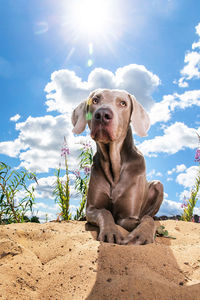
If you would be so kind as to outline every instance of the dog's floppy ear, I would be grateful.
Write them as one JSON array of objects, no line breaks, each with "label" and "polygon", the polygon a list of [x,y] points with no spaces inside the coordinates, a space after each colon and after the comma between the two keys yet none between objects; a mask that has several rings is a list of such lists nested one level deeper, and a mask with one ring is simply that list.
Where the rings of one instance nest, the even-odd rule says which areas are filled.
[{"label": "dog's floppy ear", "polygon": [[86,101],[80,103],[74,110],[72,114],[71,120],[74,127],[73,129],[73,133],[78,134],[82,133],[85,129],[87,123],[86,118]]},{"label": "dog's floppy ear", "polygon": [[138,135],[141,137],[145,137],[150,127],[150,119],[147,113],[141,104],[137,102],[137,101],[133,95],[129,95],[129,96],[131,99],[133,108],[132,111],[131,118],[131,122],[136,133]]}]

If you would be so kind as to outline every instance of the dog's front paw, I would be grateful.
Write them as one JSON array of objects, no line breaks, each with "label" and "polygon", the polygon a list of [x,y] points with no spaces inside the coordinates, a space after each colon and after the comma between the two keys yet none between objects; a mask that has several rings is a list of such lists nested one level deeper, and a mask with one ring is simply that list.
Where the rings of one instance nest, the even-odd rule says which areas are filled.
[{"label": "dog's front paw", "polygon": [[153,243],[155,238],[154,239],[156,228],[153,220],[151,217],[145,216],[142,220],[140,224],[140,225],[125,237],[121,242],[122,245],[132,245],[130,244],[137,245],[143,245]]},{"label": "dog's front paw", "polygon": [[123,237],[121,233],[116,226],[111,226],[113,227],[108,227],[101,229],[98,238],[98,240],[104,242],[112,243],[121,244]]}]

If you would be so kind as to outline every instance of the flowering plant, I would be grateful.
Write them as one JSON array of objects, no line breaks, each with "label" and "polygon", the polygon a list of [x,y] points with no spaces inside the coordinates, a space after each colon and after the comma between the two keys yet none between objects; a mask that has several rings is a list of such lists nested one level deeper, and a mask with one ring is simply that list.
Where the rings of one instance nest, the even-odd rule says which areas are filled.
[{"label": "flowering plant", "polygon": [[53,193],[56,197],[55,200],[58,204],[61,210],[61,212],[58,217],[58,220],[61,215],[63,220],[70,220],[71,218],[71,214],[69,211],[70,192],[69,183],[70,185],[69,178],[69,173],[68,166],[67,155],[69,155],[70,154],[69,149],[67,145],[66,139],[64,136],[64,143],[62,148],[61,149],[61,156],[65,158],[65,172],[66,178],[62,181],[60,177],[60,169],[59,167],[56,171],[56,184]]},{"label": "flowering plant", "polygon": [[61,149],[61,156],[65,158],[65,178],[61,181],[60,174],[60,167],[56,172],[56,180],[55,187],[53,193],[56,197],[55,201],[59,204],[61,211],[59,214],[58,219],[59,220],[60,215],[63,220],[69,220],[73,217],[70,212],[70,187],[69,172],[74,174],[76,176],[75,183],[75,188],[81,196],[80,207],[76,209],[76,213],[74,217],[75,220],[79,220],[85,218],[85,206],[87,198],[88,185],[89,181],[90,174],[93,155],[92,147],[90,143],[83,143],[82,146],[81,153],[79,157],[80,161],[78,170],[70,171],[68,169],[68,164],[67,157],[70,153],[69,148],[66,142],[66,140],[64,137],[64,143]]},{"label": "flowering plant", "polygon": [[74,218],[75,220],[79,220],[85,217],[85,206],[87,198],[87,194],[89,181],[93,156],[93,151],[90,143],[83,143],[83,148],[82,146],[80,157],[79,155],[80,161],[80,170],[75,171],[74,173],[76,176],[75,188],[81,196],[82,197],[79,208],[76,210],[76,214]]},{"label": "flowering plant", "polygon": [[[185,200],[181,207],[184,208],[183,213],[181,217],[182,220],[187,221],[191,221],[193,218],[193,211],[198,199],[198,195],[200,184],[200,145],[199,145],[196,151],[195,156],[195,161],[199,163],[199,169],[196,178],[194,187],[191,190],[190,198],[187,200],[183,199]],[[200,142],[200,137],[197,133],[199,140],[199,144]]]},{"label": "flowering plant", "polygon": [[[25,214],[30,210],[32,213],[32,209],[34,202],[35,197],[34,194],[34,187],[31,188],[27,187],[27,182],[33,180],[37,183],[36,175],[24,169],[19,170],[21,171],[12,170],[10,166],[0,161],[0,224],[9,223],[18,223],[27,221],[28,219]],[[24,198],[20,199],[17,199],[17,193],[22,192]]]}]

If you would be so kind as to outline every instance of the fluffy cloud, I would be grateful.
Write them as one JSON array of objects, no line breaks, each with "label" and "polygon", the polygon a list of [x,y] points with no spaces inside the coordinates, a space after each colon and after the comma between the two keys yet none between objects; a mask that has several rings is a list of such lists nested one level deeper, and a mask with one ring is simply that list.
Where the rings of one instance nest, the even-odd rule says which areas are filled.
[{"label": "fluffy cloud", "polygon": [[166,95],[164,96],[162,101],[158,103],[155,103],[152,107],[149,114],[150,114],[151,123],[152,125],[156,123],[157,122],[165,122],[169,121],[171,117],[171,113],[177,108],[178,109],[185,109],[194,105],[199,106],[200,106],[200,90],[190,90],[192,91],[187,91],[182,94],[175,93],[171,95]]},{"label": "fluffy cloud", "polygon": [[[60,208],[58,204],[54,204],[53,206],[49,206],[42,202],[39,202],[33,205],[33,212],[32,214],[29,210],[26,214],[28,217],[32,217],[32,215],[39,217],[40,222],[43,223],[47,221],[49,221],[56,220],[58,217],[60,213]],[[73,204],[70,204],[69,209],[69,210],[72,215],[72,218],[76,213],[76,211],[78,208],[79,207]]]},{"label": "fluffy cloud", "polygon": [[[192,149],[196,148],[197,142],[197,138],[195,129],[187,127],[184,123],[178,122],[177,122],[166,128],[164,130],[164,135],[162,136],[157,136],[153,139],[149,140],[146,140],[137,147],[142,151],[142,153],[148,156],[154,155],[155,157],[156,153],[164,152],[163,153],[173,154],[187,147]],[[200,128],[197,130],[200,131]]]},{"label": "fluffy cloud", "polygon": [[[181,207],[182,203],[180,202],[176,202],[171,200],[165,199],[164,199],[159,211],[157,214],[157,216],[167,215],[168,216],[182,215],[183,211],[183,208]],[[195,207],[194,210],[194,214],[200,215],[200,209],[199,207]]]},{"label": "fluffy cloud", "polygon": [[[184,63],[185,61],[185,65],[183,68],[180,72],[182,76],[179,80],[177,84],[181,87],[188,87],[188,85],[187,81],[192,79],[195,78],[199,79],[200,77],[200,51],[199,53],[200,45],[200,39],[198,41],[193,43],[192,46],[192,50],[194,51],[188,51],[185,56]],[[200,37],[200,22],[195,28],[196,30],[196,34]],[[196,50],[196,51],[193,50],[197,49]]]},{"label": "fluffy cloud", "polygon": [[198,173],[198,167],[196,166],[192,166],[188,168],[185,172],[178,175],[176,179],[177,183],[179,183],[179,184],[184,186],[186,188],[191,188],[193,187],[195,183],[195,179]]},{"label": "fluffy cloud", "polygon": [[[34,192],[35,197],[38,199],[40,198],[45,199],[53,199],[53,190],[55,186],[56,180],[56,176],[47,176],[49,177],[44,177],[37,180],[37,183],[35,183],[31,184],[29,188],[30,188],[33,186],[35,191]],[[38,204],[37,202],[37,208],[39,208]],[[48,207],[44,207],[42,208],[46,208]]]},{"label": "fluffy cloud", "polygon": [[[34,183],[29,186],[29,188],[30,190],[33,185],[34,189],[34,194],[37,199],[45,199],[45,198],[49,200],[55,199],[55,196],[53,195],[53,191],[56,185],[56,181],[57,177],[55,176],[49,176],[47,177],[43,177],[37,180],[37,183]],[[70,173],[69,175],[70,183],[70,197],[75,198],[76,198],[77,194],[77,192],[75,189],[75,175]],[[60,179],[63,183],[64,182],[66,181],[66,177],[64,174],[63,178],[61,175]],[[78,196],[79,198],[81,197],[79,196]]]},{"label": "fluffy cloud", "polygon": [[12,157],[17,157],[20,151],[20,150],[24,150],[27,149],[28,146],[27,146],[18,138],[13,141],[10,141],[0,142],[0,154],[4,154],[9,156]]},{"label": "fluffy cloud", "polygon": [[[187,201],[187,199],[189,199],[191,195],[191,189],[187,190],[188,189],[184,190],[184,191],[180,193],[179,198],[182,203],[186,203]],[[200,207],[195,207],[194,210],[194,214],[198,214],[200,217]],[[199,199],[200,195],[200,191],[197,195],[197,199]],[[199,204],[197,200],[197,205]]]},{"label": "fluffy cloud", "polygon": [[182,165],[177,165],[176,167],[171,170],[170,169],[167,173],[168,175],[172,175],[174,172],[179,173],[185,171],[186,167],[184,164],[180,164]]},{"label": "fluffy cloud", "polygon": [[181,75],[186,79],[184,80],[189,80],[193,78],[200,78],[200,53],[196,52],[197,51],[194,51],[187,53],[185,57],[184,61],[186,64],[182,70],[181,71]]},{"label": "fluffy cloud", "polygon": [[115,73],[102,68],[95,68],[89,75],[87,81],[84,81],[73,72],[67,69],[53,72],[51,76],[51,81],[46,85],[45,90],[47,93],[47,99],[46,104],[49,111],[69,112],[74,106],[82,101],[82,100],[87,98],[89,93],[93,90],[98,88],[125,89],[130,93],[135,95],[137,99],[146,109],[150,109],[154,103],[151,95],[154,90],[160,83],[158,76],[154,74],[141,65],[131,64],[117,69]]},{"label": "fluffy cloud", "polygon": [[165,215],[169,216],[180,215],[182,214],[183,210],[181,207],[181,203],[166,199],[164,199],[159,211],[157,214],[158,216]]},{"label": "fluffy cloud", "polygon": [[10,118],[10,121],[16,122],[22,117],[18,114],[14,115],[14,116]]},{"label": "fluffy cloud", "polygon": [[54,168],[58,167],[60,159],[60,149],[64,136],[66,136],[67,141],[74,141],[73,136],[71,132],[72,127],[70,125],[67,115],[62,115],[55,117],[51,116],[47,116],[35,118],[30,117],[24,122],[16,124],[16,129],[20,131],[18,140],[19,139],[21,143],[27,146],[26,151],[20,152],[19,155],[21,162],[20,166],[22,166],[30,170],[40,172],[48,172],[49,168]]},{"label": "fluffy cloud", "polygon": [[183,211],[182,207],[181,206],[182,203],[181,202],[177,202],[167,199],[168,198],[168,194],[166,193],[164,193],[164,199],[160,208],[157,214],[157,216],[160,216],[165,215],[170,216],[181,215]]},{"label": "fluffy cloud", "polygon": [[48,172],[50,168],[57,168],[62,161],[60,155],[60,149],[62,145],[64,136],[65,136],[71,152],[70,153],[69,167],[72,168],[77,165],[77,158],[79,154],[80,145],[80,141],[89,138],[87,137],[75,137],[72,133],[72,127],[69,115],[64,114],[54,117],[49,115],[36,118],[30,117],[24,122],[17,123],[16,128],[19,132],[18,138],[13,141],[0,142],[0,153],[8,155],[12,157],[19,157],[21,162],[19,167],[24,167],[34,172]]}]

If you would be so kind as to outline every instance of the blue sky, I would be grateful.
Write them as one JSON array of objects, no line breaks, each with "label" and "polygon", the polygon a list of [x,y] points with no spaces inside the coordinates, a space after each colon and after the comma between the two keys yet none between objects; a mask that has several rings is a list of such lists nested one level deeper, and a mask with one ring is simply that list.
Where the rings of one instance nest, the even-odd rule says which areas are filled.
[{"label": "blue sky", "polygon": [[[81,137],[73,137],[71,130],[70,115],[73,108],[86,97],[93,88],[122,88],[135,95],[138,101],[142,103],[150,115],[152,123],[148,136],[144,139],[134,135],[135,142],[145,155],[149,180],[158,179],[163,182],[165,189],[165,198],[160,213],[171,214],[181,213],[181,205],[184,195],[187,197],[194,182],[197,166],[193,159],[198,143],[196,132],[200,132],[200,2],[196,0],[189,1],[167,0],[144,1],[102,0],[77,0],[72,1],[38,0],[0,0],[0,68],[1,106],[0,159],[14,167],[25,167],[38,173],[39,185],[36,189],[36,203],[35,210],[42,220],[47,212],[50,219],[55,218],[58,209],[51,194],[54,180],[54,170],[62,161],[60,157],[60,150],[65,134],[71,151],[69,162],[70,168],[75,170],[80,139],[84,140],[88,131]],[[72,186],[72,210],[78,205],[79,201]],[[200,214],[200,209],[196,208],[196,213]]]}]

